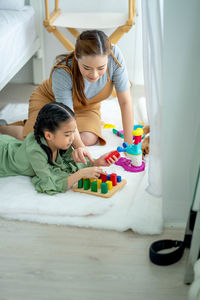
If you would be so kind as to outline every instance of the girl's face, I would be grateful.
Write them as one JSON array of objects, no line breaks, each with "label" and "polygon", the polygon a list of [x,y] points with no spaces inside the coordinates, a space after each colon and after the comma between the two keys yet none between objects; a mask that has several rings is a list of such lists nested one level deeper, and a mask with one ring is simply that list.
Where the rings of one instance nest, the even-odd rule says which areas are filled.
[{"label": "girl's face", "polygon": [[106,55],[99,55],[93,56],[89,55],[91,56],[82,56],[82,57],[78,59],[78,65],[81,73],[83,77],[84,77],[90,82],[95,82],[106,72],[108,60],[108,56]]},{"label": "girl's face", "polygon": [[58,149],[65,150],[69,148],[72,144],[74,139],[75,132],[77,127],[76,128],[76,123],[75,119],[71,118],[69,121],[63,122],[60,125],[59,129],[54,133],[47,131],[44,133],[48,146],[50,147],[52,151],[56,151]]}]

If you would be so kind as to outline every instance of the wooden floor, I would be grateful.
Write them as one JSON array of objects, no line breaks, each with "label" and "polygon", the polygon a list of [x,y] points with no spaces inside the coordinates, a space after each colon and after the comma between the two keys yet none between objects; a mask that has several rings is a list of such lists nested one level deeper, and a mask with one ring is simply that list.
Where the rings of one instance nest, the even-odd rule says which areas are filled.
[{"label": "wooden floor", "polygon": [[122,300],[182,300],[187,299],[188,286],[183,285],[186,254],[181,261],[171,266],[163,267],[154,265],[149,261],[148,252],[149,245],[156,239],[165,238],[183,239],[183,229],[168,229],[160,236],[145,236],[136,234],[131,231],[123,232],[109,231],[53,225],[43,225],[34,223],[5,220],[0,218],[0,238],[1,242],[0,249],[0,300],[30,300],[35,299],[40,300],[58,300],[62,299],[73,300],[105,300],[109,299]]}]

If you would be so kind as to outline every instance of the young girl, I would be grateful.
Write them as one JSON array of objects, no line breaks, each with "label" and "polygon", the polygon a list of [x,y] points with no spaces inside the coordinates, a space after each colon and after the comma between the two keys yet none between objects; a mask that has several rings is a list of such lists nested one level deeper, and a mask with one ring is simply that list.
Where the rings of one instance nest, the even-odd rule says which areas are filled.
[{"label": "young girl", "polygon": [[109,153],[105,154],[92,162],[88,161],[86,165],[82,163],[75,163],[72,157],[73,150],[72,145],[76,131],[76,123],[73,111],[63,103],[53,102],[43,106],[38,115],[34,127],[34,133],[30,133],[23,141],[18,140],[8,135],[0,135],[0,177],[19,175],[31,176],[36,190],[42,193],[53,194],[66,191],[70,188],[79,180],[84,177],[93,178],[97,179],[101,173],[106,174],[100,166],[108,166],[116,161],[118,158],[111,159],[106,163],[105,158]]},{"label": "young girl", "polygon": [[2,133],[11,135],[22,140],[28,134],[33,131],[33,127],[39,110],[47,103],[56,101],[64,103],[72,109],[75,113],[78,131],[77,129],[74,136],[73,146],[75,150],[73,154],[74,161],[80,161],[84,162],[84,155],[90,159],[90,155],[85,146],[93,145],[98,141],[103,146],[106,142],[101,134],[100,102],[110,97],[114,86],[115,88],[121,112],[124,134],[124,141],[131,145],[132,141],[133,117],[133,111],[128,74],[123,56],[117,45],[112,45],[104,32],[97,30],[89,30],[81,33],[76,42],[75,49],[72,53],[63,55],[58,57],[56,65],[53,67],[49,78],[41,83],[32,94],[29,103],[29,115],[28,120],[11,124],[8,126],[1,126],[0,131]]}]

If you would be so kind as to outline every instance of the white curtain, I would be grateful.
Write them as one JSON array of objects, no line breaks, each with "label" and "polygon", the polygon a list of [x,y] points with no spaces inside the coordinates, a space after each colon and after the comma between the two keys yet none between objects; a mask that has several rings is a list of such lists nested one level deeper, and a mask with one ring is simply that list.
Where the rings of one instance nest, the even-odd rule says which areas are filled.
[{"label": "white curtain", "polygon": [[161,152],[162,154],[161,145],[161,136],[162,128],[161,130],[162,107],[162,67],[163,45],[163,1],[159,0],[142,0],[142,22],[143,30],[142,28],[143,40],[143,54],[144,76],[144,81],[148,115],[150,127],[150,144],[149,167],[148,185],[147,190],[151,195],[160,197],[162,194],[162,161]]}]

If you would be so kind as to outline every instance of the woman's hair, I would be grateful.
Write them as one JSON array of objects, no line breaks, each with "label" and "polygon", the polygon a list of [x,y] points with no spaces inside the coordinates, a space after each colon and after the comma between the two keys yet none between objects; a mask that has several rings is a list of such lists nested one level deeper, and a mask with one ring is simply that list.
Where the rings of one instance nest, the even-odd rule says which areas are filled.
[{"label": "woman's hair", "polygon": [[85,31],[80,34],[76,41],[75,47],[75,51],[65,57],[67,58],[61,62],[66,61],[66,66],[68,66],[68,63],[69,59],[72,59],[72,68],[70,72],[72,76],[73,88],[73,95],[77,97],[78,101],[82,103],[83,105],[87,105],[87,100],[84,91],[84,80],[82,75],[79,69],[77,59],[79,59],[83,56],[109,55],[111,52],[112,47],[108,37],[107,36],[103,31],[95,30],[87,30],[89,31]]},{"label": "woman's hair", "polygon": [[44,137],[44,131],[49,131],[53,133],[55,133],[59,128],[61,123],[64,122],[69,121],[73,118],[75,118],[74,112],[67,106],[62,103],[56,102],[52,102],[43,106],[41,110],[39,111],[34,127],[34,135],[37,142],[46,153],[48,157],[48,163],[52,165],[53,165],[52,158],[52,152],[50,148],[42,143],[41,141],[41,137]]}]

